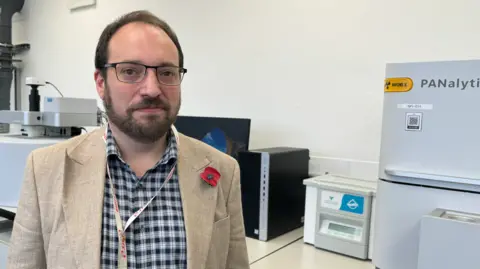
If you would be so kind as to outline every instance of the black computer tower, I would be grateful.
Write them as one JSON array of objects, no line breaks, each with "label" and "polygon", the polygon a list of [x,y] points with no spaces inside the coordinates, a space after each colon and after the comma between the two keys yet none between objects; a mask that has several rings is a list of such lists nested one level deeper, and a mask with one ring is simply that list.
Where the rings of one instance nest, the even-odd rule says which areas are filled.
[{"label": "black computer tower", "polygon": [[303,226],[305,206],[305,187],[302,180],[309,178],[309,150],[300,148],[276,147],[240,152],[238,156],[241,174],[242,198],[245,229],[247,237],[258,239],[262,241],[267,241]]}]

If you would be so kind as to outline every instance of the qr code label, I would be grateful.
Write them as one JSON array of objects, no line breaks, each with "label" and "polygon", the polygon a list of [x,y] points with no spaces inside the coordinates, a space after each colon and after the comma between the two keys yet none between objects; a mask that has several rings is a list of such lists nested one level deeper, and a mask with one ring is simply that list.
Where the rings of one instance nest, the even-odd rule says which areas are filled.
[{"label": "qr code label", "polygon": [[411,116],[409,119],[409,126],[419,126],[419,116]]},{"label": "qr code label", "polygon": [[406,113],[406,130],[409,131],[421,131],[422,129],[422,113]]}]

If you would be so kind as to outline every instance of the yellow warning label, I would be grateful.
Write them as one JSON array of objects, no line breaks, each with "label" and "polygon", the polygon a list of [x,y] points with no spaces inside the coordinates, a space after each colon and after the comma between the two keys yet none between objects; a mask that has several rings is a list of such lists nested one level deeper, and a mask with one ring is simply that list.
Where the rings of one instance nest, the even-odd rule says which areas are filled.
[{"label": "yellow warning label", "polygon": [[403,77],[401,78],[389,78],[385,79],[384,90],[386,92],[406,92],[410,91],[413,87],[413,80],[407,77]]}]

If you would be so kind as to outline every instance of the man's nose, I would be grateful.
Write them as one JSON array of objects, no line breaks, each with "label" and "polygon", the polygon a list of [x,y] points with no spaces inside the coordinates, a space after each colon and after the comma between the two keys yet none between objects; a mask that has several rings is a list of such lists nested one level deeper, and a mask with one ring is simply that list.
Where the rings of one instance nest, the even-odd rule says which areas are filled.
[{"label": "man's nose", "polygon": [[159,95],[162,94],[161,85],[158,80],[157,76],[156,71],[155,69],[147,69],[144,80],[144,87],[142,87],[142,94],[148,95],[154,97]]}]

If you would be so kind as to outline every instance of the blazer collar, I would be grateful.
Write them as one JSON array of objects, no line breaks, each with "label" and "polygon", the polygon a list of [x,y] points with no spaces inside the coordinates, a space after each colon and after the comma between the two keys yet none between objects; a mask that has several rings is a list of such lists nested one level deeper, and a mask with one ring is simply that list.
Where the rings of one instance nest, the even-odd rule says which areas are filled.
[{"label": "blazer collar", "polygon": [[85,268],[100,269],[102,221],[104,189],[106,165],[106,153],[105,144],[102,138],[104,129],[100,128],[87,135],[82,139],[68,149],[63,171],[63,178],[64,186],[62,196],[62,203],[66,224],[68,241],[75,257],[78,268]]},{"label": "blazer collar", "polygon": [[[62,204],[65,216],[68,234],[68,241],[80,268],[87,268],[100,269],[101,259],[102,220],[106,162],[106,148],[103,136],[106,128],[99,128],[83,138],[67,150],[64,168],[62,173],[64,185]],[[178,171],[187,239],[187,259],[188,269],[203,269],[206,261],[211,239],[216,208],[218,190],[220,186],[213,187],[207,184],[201,179],[200,175],[207,166],[211,165],[215,167],[219,164],[215,162],[206,153],[199,144],[200,142],[180,134],[174,128],[174,131],[178,138]]]}]

